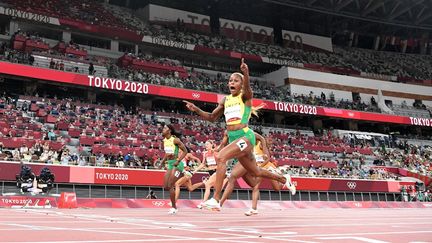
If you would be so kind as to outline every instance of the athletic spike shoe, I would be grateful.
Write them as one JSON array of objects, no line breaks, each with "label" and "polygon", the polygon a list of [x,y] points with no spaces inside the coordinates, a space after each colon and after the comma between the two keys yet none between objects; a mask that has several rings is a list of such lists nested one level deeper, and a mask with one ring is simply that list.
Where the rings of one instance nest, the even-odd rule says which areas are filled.
[{"label": "athletic spike shoe", "polygon": [[258,214],[258,210],[253,209],[250,209],[244,213],[246,214],[244,215],[248,216],[257,215]]},{"label": "athletic spike shoe", "polygon": [[213,198],[210,199],[205,202],[204,201],[203,207],[205,207],[209,210],[214,211],[220,211],[220,205],[218,201],[217,203],[217,200]]},{"label": "athletic spike shoe", "polygon": [[169,212],[167,213],[173,215],[177,213],[178,211],[178,209],[174,208],[170,208]]},{"label": "athletic spike shoe", "polygon": [[286,178],[286,182],[283,188],[286,188],[291,191],[291,194],[294,195],[296,194],[296,188],[294,184],[293,184],[291,180],[291,176],[287,174],[285,174],[284,177]]}]

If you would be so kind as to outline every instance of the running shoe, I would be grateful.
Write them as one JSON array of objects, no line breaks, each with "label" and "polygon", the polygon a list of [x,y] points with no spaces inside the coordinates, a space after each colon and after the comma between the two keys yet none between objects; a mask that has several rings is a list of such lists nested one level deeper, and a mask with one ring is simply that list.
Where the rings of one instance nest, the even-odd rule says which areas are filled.
[{"label": "running shoe", "polygon": [[173,215],[177,213],[178,211],[178,209],[174,208],[170,208],[169,212],[167,213]]},{"label": "running shoe", "polygon": [[246,214],[244,215],[248,216],[257,215],[258,214],[258,210],[253,209],[250,209],[244,213]]},{"label": "running shoe", "polygon": [[218,201],[217,203],[217,200],[213,198],[210,199],[204,202],[203,206],[210,210],[213,210],[220,211],[220,205]]},{"label": "running shoe", "polygon": [[286,188],[291,191],[291,194],[294,195],[296,194],[296,188],[294,184],[293,184],[291,180],[291,176],[287,174],[285,174],[284,177],[286,178],[286,182],[284,186],[284,188]]},{"label": "running shoe", "polygon": [[203,204],[205,203],[202,202],[198,204],[197,207],[198,209],[202,209],[203,208]]}]

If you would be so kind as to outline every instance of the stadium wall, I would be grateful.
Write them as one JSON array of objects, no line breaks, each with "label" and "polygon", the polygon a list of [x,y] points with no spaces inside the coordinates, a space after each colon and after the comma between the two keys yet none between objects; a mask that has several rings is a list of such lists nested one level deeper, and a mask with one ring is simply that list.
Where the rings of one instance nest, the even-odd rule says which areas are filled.
[{"label": "stadium wall", "polygon": [[336,99],[347,99],[352,100],[352,89],[359,91],[363,100],[369,100],[372,95],[377,100],[378,89],[381,89],[384,97],[386,99],[392,100],[394,104],[401,104],[404,100],[408,102],[413,102],[414,98],[423,100],[424,105],[432,106],[432,87],[427,86],[398,83],[372,79],[333,74],[297,68],[285,67],[288,73],[290,86],[292,94],[296,93],[301,94],[308,95],[311,90],[316,94],[320,94],[323,88],[318,86],[329,86],[328,92],[333,91]]},{"label": "stadium wall", "polygon": [[[209,16],[165,7],[152,4],[150,4],[140,12],[148,13],[149,21],[176,22],[178,18],[182,20],[187,24],[206,26],[210,26],[210,18]],[[284,40],[299,42],[305,45],[320,49],[333,52],[332,40],[328,37],[319,36],[285,30],[282,30]],[[269,27],[220,18],[220,26],[222,32],[231,30],[248,32],[257,35],[269,36],[270,38],[273,34],[273,28]]]}]

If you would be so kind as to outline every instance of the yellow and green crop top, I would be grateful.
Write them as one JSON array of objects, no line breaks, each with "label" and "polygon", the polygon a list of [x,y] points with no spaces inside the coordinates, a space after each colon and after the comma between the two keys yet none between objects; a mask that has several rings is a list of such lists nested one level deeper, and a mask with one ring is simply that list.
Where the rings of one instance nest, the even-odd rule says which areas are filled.
[{"label": "yellow and green crop top", "polygon": [[164,150],[166,154],[173,154],[175,158],[175,160],[178,156],[179,149],[178,145],[174,144],[174,139],[176,138],[175,136],[171,136],[169,139],[165,138],[163,140],[164,146]]},{"label": "yellow and green crop top", "polygon": [[246,124],[248,124],[249,119],[251,115],[251,108],[250,106],[246,106],[242,99],[242,95],[241,92],[238,96],[229,95],[225,97],[224,110],[225,120],[227,125]]}]

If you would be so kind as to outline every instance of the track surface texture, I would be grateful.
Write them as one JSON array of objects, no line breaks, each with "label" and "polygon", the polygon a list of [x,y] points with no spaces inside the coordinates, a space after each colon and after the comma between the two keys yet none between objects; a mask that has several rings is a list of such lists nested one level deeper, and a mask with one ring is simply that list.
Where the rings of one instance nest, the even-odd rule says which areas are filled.
[{"label": "track surface texture", "polygon": [[250,216],[244,216],[245,209],[234,209],[230,208],[217,212],[188,208],[180,208],[176,215],[167,215],[167,209],[71,209],[67,210],[51,209],[0,209],[0,242],[156,242],[289,242],[370,242],[374,243],[391,242],[432,242],[432,209],[298,209],[270,210],[260,211],[258,215]]}]

